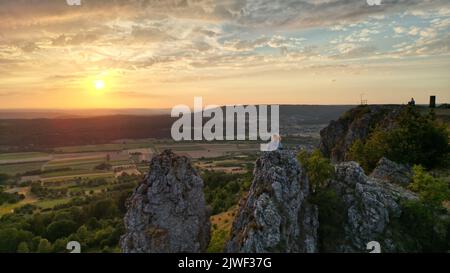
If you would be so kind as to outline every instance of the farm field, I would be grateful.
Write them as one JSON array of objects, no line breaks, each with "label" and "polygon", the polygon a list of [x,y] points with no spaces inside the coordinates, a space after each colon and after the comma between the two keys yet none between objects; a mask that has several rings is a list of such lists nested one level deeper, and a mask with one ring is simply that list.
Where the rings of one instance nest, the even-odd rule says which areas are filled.
[{"label": "farm field", "polygon": [[142,140],[119,140],[108,144],[60,147],[56,148],[52,151],[42,152],[6,153],[0,154],[0,173],[8,175],[20,185],[5,190],[22,195],[23,199],[14,204],[6,204],[0,205],[0,216],[20,208],[26,205],[32,205],[40,210],[48,210],[72,202],[76,196],[88,196],[102,193],[121,186],[116,184],[123,177],[136,177],[135,181],[139,181],[142,174],[148,171],[148,163],[153,154],[169,149],[177,153],[191,158],[196,167],[201,170],[215,171],[233,174],[245,173],[249,165],[251,165],[259,148],[259,144],[242,142],[234,143],[175,142],[171,140],[165,140],[144,139]]},{"label": "farm field", "polygon": [[144,141],[140,142],[134,141],[129,141],[131,142],[116,143],[93,145],[74,146],[62,147],[55,148],[55,152],[66,153],[76,153],[95,152],[99,152],[118,151],[134,149],[149,148],[153,149],[153,141]]},{"label": "farm field", "polygon": [[27,153],[20,153],[4,154],[0,154],[0,162],[2,162],[10,160],[16,160],[27,159],[40,158],[47,157],[50,155],[46,153],[34,152],[29,152]]},{"label": "farm field", "polygon": [[22,174],[27,172],[36,170],[40,170],[45,163],[46,162],[34,162],[32,163],[24,163],[10,164],[6,164],[0,165],[0,173],[2,173],[13,176],[17,174]]}]

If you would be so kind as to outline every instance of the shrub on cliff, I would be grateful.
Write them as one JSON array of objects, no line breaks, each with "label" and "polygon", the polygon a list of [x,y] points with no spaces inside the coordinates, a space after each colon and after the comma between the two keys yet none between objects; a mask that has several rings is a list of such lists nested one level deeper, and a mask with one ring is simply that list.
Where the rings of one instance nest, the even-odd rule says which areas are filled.
[{"label": "shrub on cliff", "polygon": [[359,162],[366,171],[372,171],[381,157],[386,157],[398,163],[413,164],[419,164],[429,168],[439,167],[448,161],[449,153],[449,134],[445,125],[437,120],[433,112],[425,115],[420,113],[415,107],[407,107],[398,118],[396,122],[397,126],[389,130],[377,128],[371,133],[367,139],[355,141],[350,149],[349,154],[351,159]]},{"label": "shrub on cliff", "polygon": [[413,179],[413,183],[409,187],[412,191],[417,192],[419,196],[421,201],[432,206],[437,207],[441,207],[444,201],[448,201],[450,198],[450,192],[448,183],[444,179],[436,178],[427,173],[422,166],[415,165],[413,169],[414,174]]},{"label": "shrub on cliff", "polygon": [[448,183],[442,179],[436,178],[426,172],[422,166],[413,166],[413,182],[409,185],[409,189],[417,193],[420,200],[412,200],[401,202],[402,215],[398,220],[394,220],[391,224],[396,227],[396,235],[402,243],[403,251],[412,252],[447,252],[450,248],[450,220],[448,210],[443,207],[443,202],[449,200],[450,196],[450,191],[448,187]]},{"label": "shrub on cliff", "polygon": [[305,151],[300,152],[297,157],[298,160],[304,168],[307,174],[310,184],[313,193],[315,193],[321,188],[325,188],[328,180],[334,176],[334,168],[331,164],[329,159],[323,157],[320,151],[316,150],[315,152],[309,153]]},{"label": "shrub on cliff", "polygon": [[301,151],[297,157],[298,160],[305,170],[311,186],[312,194],[309,199],[310,202],[318,206],[319,214],[318,216],[320,225],[318,230],[319,248],[321,251],[332,248],[331,246],[339,244],[339,238],[341,238],[344,232],[343,227],[343,223],[345,220],[345,209],[341,198],[336,192],[336,191],[327,187],[328,182],[335,176],[335,169],[328,158],[323,157],[319,150],[309,153],[305,151]]},{"label": "shrub on cliff", "polygon": [[[407,252],[447,252],[450,248],[450,219],[445,211],[442,207],[438,208],[432,207],[428,204],[421,201],[406,201],[401,204],[402,210],[402,214],[399,220],[400,227],[398,232],[402,238],[411,238],[408,240],[403,240],[403,243]],[[398,224],[394,222],[393,225]]]}]

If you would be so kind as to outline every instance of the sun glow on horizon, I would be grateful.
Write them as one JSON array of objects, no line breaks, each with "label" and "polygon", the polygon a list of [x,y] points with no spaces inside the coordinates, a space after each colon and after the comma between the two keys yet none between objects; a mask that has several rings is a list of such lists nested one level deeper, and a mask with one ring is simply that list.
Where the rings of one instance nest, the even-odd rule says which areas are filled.
[{"label": "sun glow on horizon", "polygon": [[98,79],[100,80],[95,80],[94,83],[95,89],[98,90],[103,90],[105,87],[105,81],[102,79]]},{"label": "sun glow on horizon", "polygon": [[111,92],[114,88],[115,84],[114,83],[114,75],[109,71],[102,71],[104,72],[97,73],[85,78],[82,85],[84,90],[86,90],[89,94],[97,96],[102,95],[100,96],[104,96],[107,92]]}]

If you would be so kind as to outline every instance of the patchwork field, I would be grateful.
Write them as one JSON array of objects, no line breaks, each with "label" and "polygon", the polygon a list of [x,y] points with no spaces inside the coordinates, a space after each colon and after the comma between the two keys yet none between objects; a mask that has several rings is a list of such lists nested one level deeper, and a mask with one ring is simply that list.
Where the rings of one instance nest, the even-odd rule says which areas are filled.
[{"label": "patchwork field", "polygon": [[[0,154],[0,173],[8,175],[24,186],[6,189],[12,193],[16,192],[24,197],[16,204],[4,204],[0,206],[0,216],[25,205],[30,204],[40,209],[46,210],[70,202],[75,196],[97,194],[121,186],[116,184],[122,176],[139,177],[148,170],[148,163],[153,155],[166,149],[170,149],[179,154],[191,157],[197,169],[230,173],[245,173],[249,164],[254,161],[254,155],[258,152],[259,144],[242,142],[232,143],[175,142],[171,140],[161,140],[146,139],[142,140],[120,140],[109,144],[59,147],[49,152],[8,153]],[[41,190],[32,192],[30,185],[40,185]]]},{"label": "patchwork field", "polygon": [[[7,153],[0,154],[0,174],[8,175],[15,185],[22,185],[19,187],[9,188],[5,190],[22,195],[23,199],[16,203],[0,205],[0,216],[29,204],[45,210],[71,202],[75,196],[88,196],[101,193],[124,185],[116,185],[124,177],[135,177],[134,181],[140,181],[142,174],[146,173],[149,168],[148,163],[154,154],[170,149],[179,154],[191,158],[196,168],[202,171],[220,172],[230,174],[245,174],[252,168],[260,147],[259,143],[243,141],[233,142],[177,142],[167,139],[148,139],[134,140],[118,140],[108,144],[59,147],[51,151],[41,152]],[[295,144],[297,140],[303,141],[305,139],[293,138],[286,142]],[[36,190],[36,185],[39,185],[40,189]],[[226,219],[225,214],[220,218]],[[34,192],[30,191],[33,185]]]},{"label": "patchwork field", "polygon": [[40,170],[45,163],[46,162],[33,162],[31,163],[24,163],[8,164],[4,164],[0,165],[0,173],[5,173],[3,174],[11,175],[22,174],[27,172],[36,170]]}]

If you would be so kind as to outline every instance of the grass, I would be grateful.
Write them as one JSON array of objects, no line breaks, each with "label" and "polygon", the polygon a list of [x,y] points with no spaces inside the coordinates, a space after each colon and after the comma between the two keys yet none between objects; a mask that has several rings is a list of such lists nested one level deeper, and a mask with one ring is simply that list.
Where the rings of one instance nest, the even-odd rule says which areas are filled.
[{"label": "grass", "polygon": [[10,160],[29,159],[43,157],[49,156],[50,155],[46,153],[34,152],[30,152],[26,153],[8,153],[0,154],[0,161],[3,160]]},{"label": "grass", "polygon": [[13,204],[4,204],[0,206],[0,217],[11,212],[13,210],[23,206],[27,204],[29,204],[33,203],[37,200],[34,196],[30,196],[29,193],[27,193],[22,191],[19,193],[25,194],[26,196],[26,198],[17,203]]},{"label": "grass", "polygon": [[71,201],[72,198],[68,197],[64,197],[66,198],[54,199],[38,201],[35,203],[33,204],[43,209],[46,209],[56,207],[54,206],[65,204]]},{"label": "grass", "polygon": [[112,165],[112,166],[116,166],[125,165],[134,164],[130,161],[132,160],[113,160],[108,163]]},{"label": "grass", "polygon": [[44,164],[46,162],[32,162],[28,163],[12,164],[4,165],[0,165],[0,173],[4,173],[10,175],[15,175],[21,173],[23,173],[29,171],[40,170]]},{"label": "grass", "polygon": [[149,170],[149,166],[145,165],[146,166],[138,166],[137,168],[141,173],[145,173]]},{"label": "grass", "polygon": [[12,204],[5,204],[1,206],[0,207],[0,217],[6,214],[11,213],[11,211],[20,207],[26,204],[27,203],[19,202],[18,203]]},{"label": "grass", "polygon": [[52,182],[63,181],[78,178],[109,178],[114,177],[114,174],[111,172],[98,172],[96,173],[92,171],[89,173],[83,174],[79,174],[63,176],[52,177],[41,179],[45,182]]},{"label": "grass", "polygon": [[58,169],[64,168],[67,167],[74,168],[91,169],[100,164],[105,162],[104,158],[100,159],[91,159],[63,161],[52,161],[48,163],[43,167],[45,170]]},{"label": "grass", "polygon": [[61,184],[57,183],[49,184],[44,184],[46,188],[51,189],[62,189],[67,188],[69,189],[77,187],[75,181],[68,181],[66,182]]},{"label": "grass", "polygon": [[123,150],[132,149],[149,148],[153,149],[153,143],[149,142],[143,142],[141,143],[127,143],[123,144],[119,143],[109,144],[91,145],[77,146],[73,146],[61,147],[55,148],[55,151],[61,153],[71,153],[94,152],[98,152],[119,151]]},{"label": "grass", "polygon": [[205,148],[199,145],[186,144],[182,144],[180,143],[179,145],[161,146],[158,145],[157,147],[159,151],[161,151],[169,149],[175,151],[192,151],[205,150]]},{"label": "grass", "polygon": [[80,186],[70,187],[69,190],[69,192],[75,192],[73,193],[79,192],[81,191],[86,193],[86,194],[90,192],[91,191],[95,192],[93,193],[98,193],[102,191],[111,187],[110,183],[105,185],[95,186],[96,187]]},{"label": "grass", "polygon": [[226,242],[229,240],[233,222],[237,212],[238,207],[236,206],[225,212],[213,216],[212,215],[210,219],[212,227],[211,232],[211,240],[207,251],[211,253],[218,253],[223,252]]},{"label": "grass", "polygon": [[241,167],[246,163],[248,163],[248,161],[235,160],[231,159],[233,160],[214,161],[214,165],[218,167]]},{"label": "grass", "polygon": [[48,173],[41,175],[40,176],[40,177],[45,178],[52,178],[70,176],[76,176],[87,175],[95,173],[107,173],[105,172],[89,170],[85,170],[81,169],[82,170],[73,170],[54,172]]},{"label": "grass", "polygon": [[248,149],[252,150],[261,148],[260,147],[259,144],[237,144],[238,148],[241,149]]},{"label": "grass", "polygon": [[[66,160],[58,161],[52,161],[47,164],[43,167],[46,171],[47,170],[66,168],[78,169],[87,170],[91,170],[91,172],[97,166],[103,163],[107,163],[104,157],[100,157],[96,159],[91,158],[81,159]],[[121,165],[126,165],[131,164],[131,160],[125,159],[127,160],[112,160],[108,163],[112,165],[112,166]]]}]

